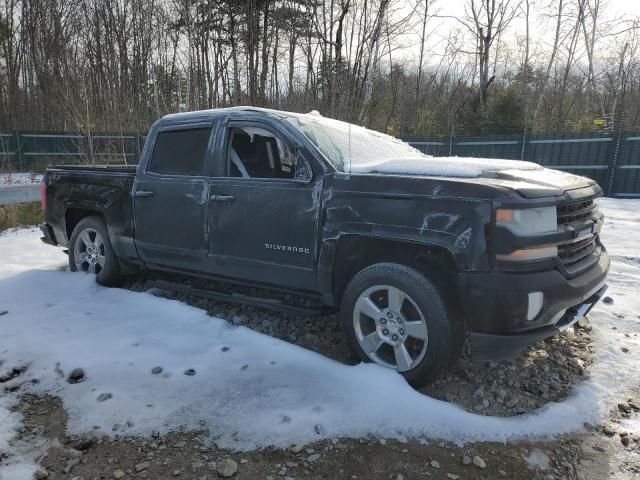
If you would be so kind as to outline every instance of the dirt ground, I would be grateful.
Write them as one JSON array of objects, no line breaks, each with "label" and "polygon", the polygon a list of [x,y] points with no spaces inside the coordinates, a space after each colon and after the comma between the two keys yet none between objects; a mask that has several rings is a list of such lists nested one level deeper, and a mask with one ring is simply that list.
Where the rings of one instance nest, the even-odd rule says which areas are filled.
[{"label": "dirt ground", "polygon": [[[235,479],[370,479],[401,480],[426,478],[441,479],[605,479],[640,479],[640,438],[624,430],[624,422],[640,422],[640,414],[632,408],[616,409],[605,424],[589,427],[587,432],[546,442],[486,443],[459,446],[443,442],[420,442],[413,440],[403,443],[394,440],[366,439],[337,439],[285,450],[273,449],[249,452],[230,452],[208,445],[204,440],[204,432],[178,432],[152,438],[109,438],[96,436],[70,437],[66,435],[66,414],[58,398],[49,396],[41,397],[25,396],[16,408],[25,418],[19,441],[44,444],[46,453],[40,460],[44,475],[51,479],[80,480],[123,478],[210,480],[220,478],[218,467],[227,459],[232,459],[237,467]],[[630,403],[637,404],[640,397],[636,391]]]}]

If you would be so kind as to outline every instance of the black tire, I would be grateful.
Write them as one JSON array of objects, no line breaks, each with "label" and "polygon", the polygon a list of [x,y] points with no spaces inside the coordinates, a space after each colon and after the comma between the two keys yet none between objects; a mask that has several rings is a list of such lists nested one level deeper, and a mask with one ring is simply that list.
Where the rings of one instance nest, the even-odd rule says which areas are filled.
[{"label": "black tire", "polygon": [[90,216],[84,218],[78,222],[73,231],[70,239],[69,248],[69,264],[70,270],[75,272],[81,270],[90,273],[94,273],[87,269],[83,268],[83,264],[79,266],[76,260],[80,261],[80,258],[76,258],[76,252],[83,249],[84,243],[81,238],[82,233],[90,233],[95,240],[95,233],[90,232],[97,232],[102,240],[101,245],[98,249],[99,253],[103,258],[103,265],[97,264],[94,267],[96,270],[95,276],[98,283],[105,286],[114,286],[118,284],[121,279],[121,273],[119,261],[113,250],[110,240],[105,222],[101,217],[95,216]]},{"label": "black tire", "polygon": [[[380,263],[369,266],[356,274],[347,286],[342,299],[340,316],[347,339],[354,352],[364,361],[369,362],[375,361],[367,355],[359,343],[354,320],[354,310],[359,299],[376,286],[390,286],[406,294],[419,310],[426,324],[427,332],[426,352],[414,359],[417,363],[408,370],[401,372],[410,384],[417,387],[430,383],[445,371],[459,358],[464,340],[464,331],[461,320],[456,313],[455,308],[448,308],[443,296],[432,282],[418,271],[403,265],[392,263]],[[404,317],[403,312],[397,317]]]}]

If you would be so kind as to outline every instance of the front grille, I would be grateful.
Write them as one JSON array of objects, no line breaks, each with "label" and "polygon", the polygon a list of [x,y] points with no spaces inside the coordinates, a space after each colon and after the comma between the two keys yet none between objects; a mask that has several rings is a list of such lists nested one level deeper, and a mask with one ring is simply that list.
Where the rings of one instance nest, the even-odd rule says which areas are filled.
[{"label": "front grille", "polygon": [[579,240],[575,242],[558,246],[558,256],[565,267],[569,267],[576,264],[590,255],[596,250],[596,235],[592,235],[584,239]]},{"label": "front grille", "polygon": [[557,206],[558,225],[561,225],[573,223],[584,220],[590,217],[594,214],[597,207],[596,203],[594,199],[590,199],[581,201],[561,204]]},{"label": "front grille", "polygon": [[[588,268],[597,261],[597,253],[599,249],[597,239],[597,232],[592,232],[585,236],[571,242],[558,245],[558,257],[568,274],[575,274]],[[593,198],[589,199],[564,203],[557,206],[558,226],[570,226],[577,230],[593,228],[592,219],[595,220],[597,212],[597,202]]]}]

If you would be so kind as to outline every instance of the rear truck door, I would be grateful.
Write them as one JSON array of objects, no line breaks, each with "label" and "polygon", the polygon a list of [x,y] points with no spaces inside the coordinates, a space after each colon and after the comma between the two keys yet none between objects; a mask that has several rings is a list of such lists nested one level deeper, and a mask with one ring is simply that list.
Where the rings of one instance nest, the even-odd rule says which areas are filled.
[{"label": "rear truck door", "polygon": [[144,151],[147,156],[138,173],[133,191],[136,241],[140,257],[145,263],[194,271],[202,270],[208,251],[207,228],[208,191],[209,187],[206,169],[211,158],[213,133],[212,122],[203,122],[160,127],[150,152]]},{"label": "rear truck door", "polygon": [[314,291],[317,282],[315,272],[318,249],[317,245],[322,186],[322,177],[319,170],[314,174],[313,158],[281,127],[274,121],[230,119],[219,131],[214,163],[218,168],[217,173],[211,177],[209,187],[209,255],[217,270],[224,275],[287,287]]}]

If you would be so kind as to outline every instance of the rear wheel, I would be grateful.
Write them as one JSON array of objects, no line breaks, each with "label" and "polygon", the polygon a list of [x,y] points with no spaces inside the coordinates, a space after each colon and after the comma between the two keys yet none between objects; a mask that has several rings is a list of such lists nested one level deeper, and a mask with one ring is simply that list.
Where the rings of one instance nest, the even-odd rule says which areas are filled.
[{"label": "rear wheel", "polygon": [[373,362],[398,371],[413,385],[420,386],[432,381],[446,369],[458,352],[460,329],[455,327],[456,318],[452,318],[442,297],[432,282],[420,273],[406,266],[390,263],[379,263],[366,268],[357,274],[346,288],[342,303],[341,313],[344,330],[355,352],[365,361]]},{"label": "rear wheel", "polygon": [[69,264],[71,271],[79,271],[95,275],[97,282],[103,285],[114,285],[120,280],[120,267],[116,256],[113,251],[104,221],[100,217],[92,216],[83,219],[76,225],[70,238],[69,259]]}]

